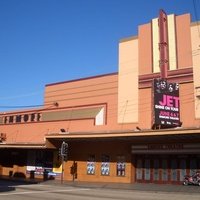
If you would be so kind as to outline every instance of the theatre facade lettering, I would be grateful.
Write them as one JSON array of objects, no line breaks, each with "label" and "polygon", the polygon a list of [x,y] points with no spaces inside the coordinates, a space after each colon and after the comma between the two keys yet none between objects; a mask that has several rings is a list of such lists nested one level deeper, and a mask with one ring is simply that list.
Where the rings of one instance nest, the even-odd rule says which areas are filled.
[{"label": "theatre facade lettering", "polygon": [[34,122],[38,122],[42,120],[41,119],[42,114],[40,113],[28,113],[24,114],[10,115],[8,115],[1,117],[0,123],[3,124],[7,124],[22,123]]},{"label": "theatre facade lettering", "polygon": [[[98,121],[98,125],[103,119],[103,113],[105,112],[101,112],[104,108],[101,106],[96,106],[92,107],[86,107],[75,109],[73,111],[70,109],[61,110],[57,110],[45,112],[33,112],[10,114],[4,114],[0,116],[0,124],[15,124],[22,123],[41,122],[55,121],[70,120],[74,120],[93,119],[97,124],[97,119]],[[101,121],[99,123],[99,119],[100,117]]]},{"label": "theatre facade lettering", "polygon": [[132,153],[139,154],[143,153],[148,154],[160,154],[165,153],[169,154],[178,153],[190,153],[188,154],[195,153],[199,153],[200,151],[200,144],[198,143],[172,143],[168,144],[150,144],[136,145],[132,145],[131,150]]}]

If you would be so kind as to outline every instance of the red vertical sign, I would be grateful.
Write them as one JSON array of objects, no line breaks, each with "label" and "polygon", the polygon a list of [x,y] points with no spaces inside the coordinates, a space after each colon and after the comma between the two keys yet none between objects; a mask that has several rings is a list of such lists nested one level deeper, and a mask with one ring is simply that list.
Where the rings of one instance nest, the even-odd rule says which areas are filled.
[{"label": "red vertical sign", "polygon": [[166,77],[167,79],[167,70],[169,69],[169,65],[168,58],[169,57],[168,52],[168,38],[167,21],[167,17],[166,13],[162,10],[160,10],[159,17],[159,41],[160,59],[160,66],[161,78],[165,79]]}]

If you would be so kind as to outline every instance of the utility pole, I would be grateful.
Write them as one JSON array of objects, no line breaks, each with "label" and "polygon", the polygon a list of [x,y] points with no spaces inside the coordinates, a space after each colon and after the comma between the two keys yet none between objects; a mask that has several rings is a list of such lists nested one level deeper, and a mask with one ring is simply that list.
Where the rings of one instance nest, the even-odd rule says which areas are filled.
[{"label": "utility pole", "polygon": [[64,172],[64,160],[63,156],[61,156],[62,162],[62,167],[61,171],[62,169],[61,174],[61,184],[63,184],[63,180]]}]

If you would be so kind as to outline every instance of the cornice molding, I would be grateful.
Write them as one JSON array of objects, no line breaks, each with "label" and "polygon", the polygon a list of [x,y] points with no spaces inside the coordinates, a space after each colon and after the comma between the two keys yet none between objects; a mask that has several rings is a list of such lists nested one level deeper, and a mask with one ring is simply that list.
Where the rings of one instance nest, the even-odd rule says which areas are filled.
[{"label": "cornice molding", "polygon": [[[180,69],[168,71],[168,76],[167,80],[169,80],[171,82],[183,83],[188,82],[192,82],[193,80],[193,68],[183,68],[185,69]],[[139,75],[139,89],[145,88],[152,87],[152,83],[153,79],[158,78],[160,78],[160,73],[151,73],[153,74],[149,74]]]}]

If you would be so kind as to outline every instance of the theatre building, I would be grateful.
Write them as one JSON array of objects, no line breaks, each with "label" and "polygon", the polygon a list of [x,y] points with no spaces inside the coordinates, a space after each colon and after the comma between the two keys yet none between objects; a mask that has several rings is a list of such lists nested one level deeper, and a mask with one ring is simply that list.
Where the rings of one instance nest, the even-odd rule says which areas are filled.
[{"label": "theatre building", "polygon": [[162,9],[157,18],[153,19],[146,23],[138,26],[138,35],[120,40],[119,45],[119,57],[118,72],[55,83],[46,84],[44,94],[44,106],[34,109],[0,112],[0,176],[35,178],[43,178],[47,171],[54,178],[68,181],[110,182],[131,183],[139,182],[152,183],[161,183],[181,184],[185,174],[191,174],[195,170],[200,170],[200,37],[199,32],[200,26],[198,22],[191,22],[191,14],[184,14],[177,16],[173,14],[166,15]]}]

